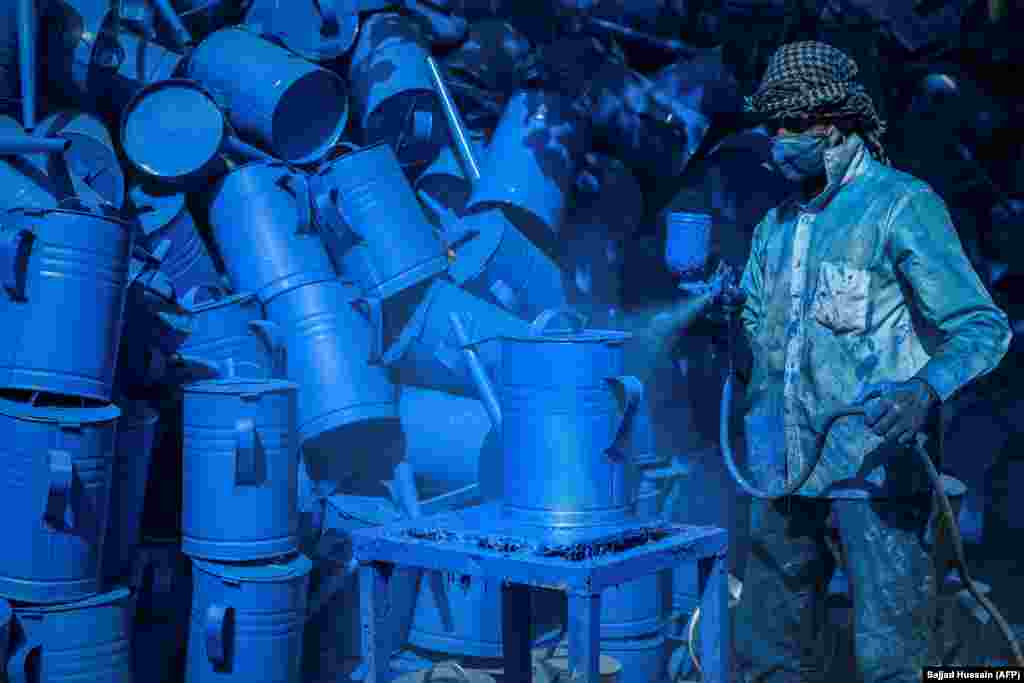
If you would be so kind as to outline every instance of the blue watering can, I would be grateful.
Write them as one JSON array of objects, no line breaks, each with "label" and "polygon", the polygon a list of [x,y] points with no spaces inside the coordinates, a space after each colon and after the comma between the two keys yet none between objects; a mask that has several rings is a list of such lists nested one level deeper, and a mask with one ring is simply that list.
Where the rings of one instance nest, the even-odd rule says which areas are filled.
[{"label": "blue watering can", "polygon": [[312,215],[311,194],[307,177],[282,163],[254,162],[235,169],[218,182],[209,205],[209,223],[232,286],[237,291],[255,293],[265,305],[278,296],[302,285],[335,278],[335,272]]},{"label": "blue watering can", "polygon": [[0,485],[0,499],[8,506],[11,521],[5,533],[11,544],[0,558],[0,594],[19,601],[50,604],[84,598],[100,591],[103,544],[107,526],[112,473],[115,456],[115,432],[120,412],[115,406],[85,407],[87,401],[31,392],[23,399],[20,394],[8,392],[0,400],[0,427],[4,452],[0,455],[12,473]]},{"label": "blue watering can", "polygon": [[293,52],[312,62],[331,62],[343,56],[354,46],[359,29],[359,15],[349,0],[302,0],[285,4],[277,0],[254,0],[245,17],[245,25],[258,34],[263,34],[280,42]]},{"label": "blue watering can", "polygon": [[300,680],[302,643],[307,607],[307,596],[312,562],[304,556],[297,555],[262,564],[221,564],[200,560],[193,560],[193,599],[185,683],[210,683],[223,681],[285,683]]},{"label": "blue watering can", "polygon": [[354,285],[332,278],[292,289],[266,304],[266,318],[279,326],[285,359],[285,376],[299,385],[298,426],[299,437],[306,458],[333,461],[346,477],[366,476],[371,479],[382,479],[395,465],[390,461],[391,445],[402,438],[396,408],[396,390],[385,369],[369,362],[375,345],[375,333],[368,320],[356,307],[358,294]]},{"label": "blue watering can", "polygon": [[184,387],[184,417],[183,480],[185,484],[182,512],[182,550],[191,557],[221,561],[238,562],[269,559],[298,551],[298,511],[297,488],[298,447],[295,430],[297,385],[279,380],[258,381],[239,377],[195,382]]},{"label": "blue watering can", "polygon": [[440,274],[447,268],[448,260],[443,245],[425,216],[393,151],[387,144],[379,144],[342,156],[319,170],[312,183],[319,214],[333,230],[346,229],[352,233],[352,238],[334,238],[333,243],[356,243],[357,248],[334,256],[346,275],[360,284],[366,297],[384,299]]},{"label": "blue watering can", "polygon": [[[313,163],[323,158],[341,137],[348,119],[348,95],[344,81],[334,73],[305,60],[274,43],[242,28],[226,28],[209,35],[190,55],[186,71],[189,78],[200,84],[227,113],[231,123],[240,136],[282,160],[299,164]],[[308,106],[311,101],[317,102],[316,108]]]},{"label": "blue watering can", "polygon": [[[70,203],[61,209],[12,210],[3,216],[2,247],[6,305],[0,308],[0,321],[11,332],[0,355],[0,382],[3,386],[87,397],[102,401],[110,400],[119,344],[133,237],[131,225],[111,215],[111,210]],[[80,324],[81,317],[65,315],[72,309],[91,322],[87,327]]]},{"label": "blue watering can", "polygon": [[442,121],[443,114],[435,92],[426,59],[429,55],[410,19],[397,14],[379,13],[369,17],[364,21],[351,58],[349,78],[364,144],[389,143],[403,167],[429,164],[447,142],[447,131]]},{"label": "blue watering can", "polygon": [[126,683],[132,680],[131,651],[131,629],[135,597],[127,587],[120,587],[113,590],[76,601],[50,605],[22,605],[14,608],[15,620],[22,635],[7,661],[7,673],[10,683],[64,683],[69,681],[86,680],[96,683]]},{"label": "blue watering can", "polygon": [[508,102],[497,129],[491,138],[481,172],[481,176],[466,207],[467,211],[474,212],[492,208],[502,208],[511,221],[530,238],[543,245],[553,244],[552,233],[557,234],[564,219],[569,196],[589,135],[588,127],[574,112],[570,101],[558,94],[528,89],[515,94]]}]

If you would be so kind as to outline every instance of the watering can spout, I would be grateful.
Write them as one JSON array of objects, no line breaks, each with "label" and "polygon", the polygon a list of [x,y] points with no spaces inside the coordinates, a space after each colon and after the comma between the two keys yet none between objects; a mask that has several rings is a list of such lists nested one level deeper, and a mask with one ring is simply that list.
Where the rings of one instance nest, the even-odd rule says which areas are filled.
[{"label": "watering can spout", "polygon": [[5,134],[0,136],[0,155],[6,155],[10,156],[17,155],[42,153],[49,154],[60,154],[70,148],[71,141],[63,138],[45,138],[22,134]]},{"label": "watering can spout", "polygon": [[38,27],[38,14],[35,0],[17,0],[17,9],[18,41],[23,125],[28,131],[36,126],[36,31]]},{"label": "watering can spout", "polygon": [[495,430],[500,430],[503,420],[503,416],[497,397],[486,370],[471,343],[461,318],[458,313],[453,312],[448,315],[451,328],[460,346],[474,383]]},{"label": "watering can spout", "polygon": [[447,120],[454,149],[465,174],[471,184],[475,184],[481,179],[481,173],[473,151],[471,142],[454,101],[445,83],[437,63],[431,56],[426,59],[439,100]]}]

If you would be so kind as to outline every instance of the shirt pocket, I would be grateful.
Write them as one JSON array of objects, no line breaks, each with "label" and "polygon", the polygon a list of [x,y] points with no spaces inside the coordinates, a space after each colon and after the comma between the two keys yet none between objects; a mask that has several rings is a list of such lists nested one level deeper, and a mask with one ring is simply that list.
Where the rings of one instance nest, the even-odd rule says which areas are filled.
[{"label": "shirt pocket", "polygon": [[843,263],[824,261],[821,265],[811,310],[811,316],[819,323],[836,333],[862,332],[867,328],[868,299],[870,279],[869,271],[852,267]]}]

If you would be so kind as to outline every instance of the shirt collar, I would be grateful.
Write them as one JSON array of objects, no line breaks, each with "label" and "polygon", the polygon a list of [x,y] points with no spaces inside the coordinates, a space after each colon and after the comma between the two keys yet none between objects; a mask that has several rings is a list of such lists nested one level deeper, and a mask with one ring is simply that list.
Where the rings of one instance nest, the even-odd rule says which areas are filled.
[{"label": "shirt collar", "polygon": [[840,144],[825,151],[825,165],[827,181],[825,189],[818,195],[808,202],[804,203],[797,201],[798,206],[803,210],[814,211],[820,211],[832,200],[840,188],[849,183],[862,174],[867,164],[869,156],[865,143],[860,136],[855,133],[851,133]]}]

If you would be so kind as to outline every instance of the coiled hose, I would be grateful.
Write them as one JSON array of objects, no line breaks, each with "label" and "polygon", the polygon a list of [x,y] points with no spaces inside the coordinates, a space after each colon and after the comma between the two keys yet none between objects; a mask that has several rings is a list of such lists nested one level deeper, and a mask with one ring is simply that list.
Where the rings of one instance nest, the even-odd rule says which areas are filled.
[{"label": "coiled hose", "polygon": [[[765,491],[754,486],[740,473],[731,446],[730,434],[731,410],[736,376],[730,356],[730,370],[723,387],[720,409],[720,445],[727,469],[734,480],[745,492],[758,499],[773,500],[792,495],[804,485],[820,461],[823,454],[827,436],[834,423],[841,418],[867,415],[862,406],[849,406],[829,414],[817,439],[814,455],[806,461],[795,478],[777,491]],[[1010,625],[991,600],[980,591],[969,574],[961,537],[955,514],[943,488],[940,475],[927,451],[915,441],[915,450],[926,469],[940,507],[941,514],[949,531],[955,555],[954,561],[960,579],[969,592],[993,618],[1011,648],[1018,666],[1024,667],[1024,656],[1019,643]],[[695,666],[699,669],[699,663],[693,654],[692,641],[690,647]],[[695,623],[690,627],[691,641]],[[941,452],[942,443],[940,439],[939,446]]]}]

